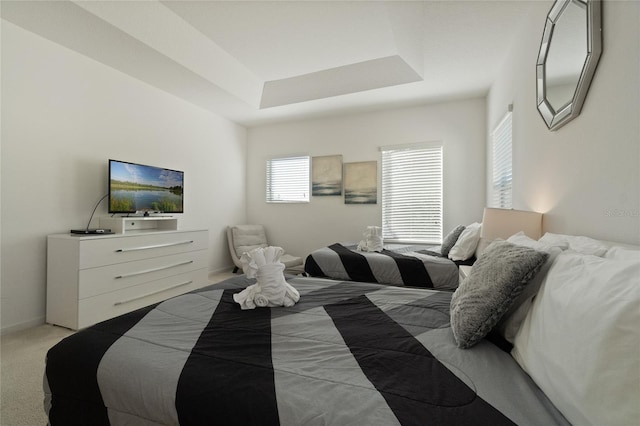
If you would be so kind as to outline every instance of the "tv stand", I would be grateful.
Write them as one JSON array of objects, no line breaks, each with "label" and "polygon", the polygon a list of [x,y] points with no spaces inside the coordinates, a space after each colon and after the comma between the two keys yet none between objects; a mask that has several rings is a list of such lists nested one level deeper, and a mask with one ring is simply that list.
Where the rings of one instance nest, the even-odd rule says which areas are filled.
[{"label": "tv stand", "polygon": [[178,227],[178,219],[170,216],[127,216],[123,217],[100,217],[100,227],[108,229],[117,234],[153,232],[166,231],[175,231]]}]

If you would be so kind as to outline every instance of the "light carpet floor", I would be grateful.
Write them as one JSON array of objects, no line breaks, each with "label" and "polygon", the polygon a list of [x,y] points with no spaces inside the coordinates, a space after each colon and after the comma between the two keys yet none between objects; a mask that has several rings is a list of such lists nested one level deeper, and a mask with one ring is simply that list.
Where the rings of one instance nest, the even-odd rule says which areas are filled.
[{"label": "light carpet floor", "polygon": [[[43,382],[46,354],[49,349],[65,337],[71,335],[73,331],[61,327],[46,324],[36,327],[2,336],[0,346],[0,426],[43,426],[47,424],[47,420],[44,410],[44,403]],[[231,272],[209,276],[211,282],[215,283],[232,276]]]},{"label": "light carpet floor", "polygon": [[0,426],[27,426],[46,425],[47,421],[43,406],[43,382],[46,351],[64,338],[72,334],[72,330],[50,325],[42,325],[30,329],[2,336],[0,354],[1,373],[0,384]]}]

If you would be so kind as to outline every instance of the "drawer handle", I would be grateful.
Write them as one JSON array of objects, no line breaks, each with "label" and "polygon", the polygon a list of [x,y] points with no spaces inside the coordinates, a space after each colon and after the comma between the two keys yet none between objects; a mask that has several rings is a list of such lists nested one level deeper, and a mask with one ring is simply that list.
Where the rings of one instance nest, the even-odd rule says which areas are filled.
[{"label": "drawer handle", "polygon": [[190,260],[188,261],[182,262],[174,264],[162,266],[157,268],[149,269],[116,276],[115,279],[120,279],[150,273],[164,270],[169,269],[180,266],[191,264],[195,261]]},{"label": "drawer handle", "polygon": [[115,252],[126,252],[144,250],[159,248],[169,247],[181,245],[190,244],[194,242],[192,239],[188,241],[177,242],[171,243],[161,244],[149,246],[134,247],[130,248],[120,249],[115,250]]},{"label": "drawer handle", "polygon": [[185,282],[181,283],[159,290],[135,297],[121,301],[115,302],[113,306],[117,306],[135,301],[141,299],[160,293],[173,289],[188,285],[194,282],[190,280]]}]

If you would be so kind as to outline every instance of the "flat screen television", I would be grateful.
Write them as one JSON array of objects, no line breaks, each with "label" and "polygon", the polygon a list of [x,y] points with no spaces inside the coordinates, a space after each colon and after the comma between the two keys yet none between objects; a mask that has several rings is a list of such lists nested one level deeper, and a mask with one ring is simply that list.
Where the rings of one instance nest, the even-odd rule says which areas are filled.
[{"label": "flat screen television", "polygon": [[154,213],[184,213],[184,172],[158,167],[109,159],[109,203],[108,212],[113,214],[122,213],[130,214],[141,213],[145,214]]}]

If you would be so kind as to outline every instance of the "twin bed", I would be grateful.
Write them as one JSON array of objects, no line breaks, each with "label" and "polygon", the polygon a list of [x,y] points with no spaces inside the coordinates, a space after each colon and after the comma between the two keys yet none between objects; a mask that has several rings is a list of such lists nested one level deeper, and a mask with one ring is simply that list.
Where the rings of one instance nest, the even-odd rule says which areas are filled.
[{"label": "twin bed", "polygon": [[481,286],[495,279],[494,260],[489,259],[492,247],[479,257],[469,276],[455,293],[417,286],[389,285],[313,277],[287,276],[287,281],[300,292],[300,300],[293,306],[242,310],[232,297],[256,281],[242,275],[88,327],[62,341],[48,351],[45,374],[45,408],[51,425],[364,425],[507,425],[628,424],[639,419],[640,380],[637,348],[640,343],[637,279],[640,274],[640,252],[609,249],[596,253],[581,253],[587,247],[582,240],[559,248],[554,241],[547,245],[521,236],[513,242],[548,252],[540,260],[546,262],[527,285],[537,291],[527,295],[526,308],[520,315],[517,333],[507,346],[485,337],[466,350],[460,347],[458,319],[451,310],[471,284]]},{"label": "twin bed", "polygon": [[471,265],[475,261],[475,257],[462,261],[453,261],[441,255],[439,246],[396,244],[386,244],[380,252],[370,252],[357,250],[357,244],[345,243],[336,243],[316,250],[306,258],[304,269],[307,274],[314,277],[325,277],[334,279],[376,283],[399,286],[408,286],[429,288],[443,290],[455,290],[458,285],[459,277],[458,266],[463,265]]}]

